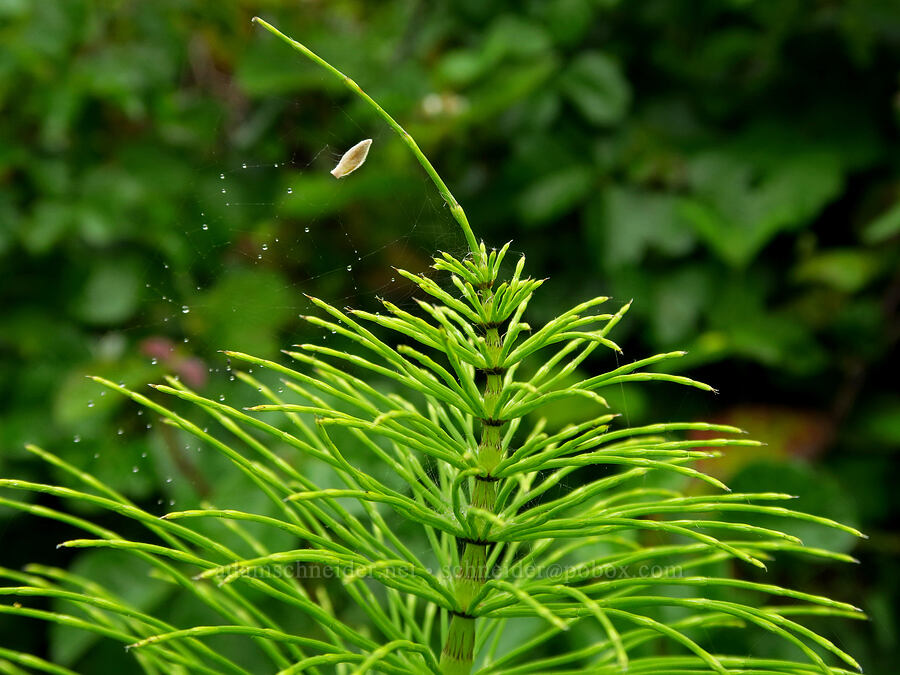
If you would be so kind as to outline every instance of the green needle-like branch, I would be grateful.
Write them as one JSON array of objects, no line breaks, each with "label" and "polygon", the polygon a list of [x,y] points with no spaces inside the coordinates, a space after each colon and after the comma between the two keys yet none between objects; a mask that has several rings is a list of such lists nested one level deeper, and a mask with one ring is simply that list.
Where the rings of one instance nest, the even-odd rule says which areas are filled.
[{"label": "green needle-like branch", "polygon": [[[435,255],[432,266],[444,279],[396,270],[430,298],[404,308],[384,301],[385,314],[338,308],[311,296],[321,315],[304,318],[335,338],[287,351],[289,365],[233,351],[224,354],[256,372],[235,372],[256,398],[242,409],[192,390],[173,377],[143,394],[98,376],[91,379],[157,415],[180,443],[197,443],[231,468],[258,498],[222,509],[204,501],[168,514],[150,513],[84,470],[35,445],[26,448],[76,485],[66,487],[0,477],[0,506],[59,522],[94,538],[72,539],[59,546],[130,557],[202,610],[211,625],[181,625],[136,608],[97,581],[52,568],[0,569],[0,579],[15,582],[0,589],[1,614],[76,628],[127,646],[143,673],[249,674],[205,642],[210,637],[257,645],[266,663],[253,663],[252,672],[467,675],[480,663],[482,675],[588,672],[609,675],[776,673],[846,675],[823,657],[857,668],[853,658],[800,621],[863,616],[853,605],[763,582],[719,577],[730,560],[764,569],[780,554],[856,563],[852,556],[807,546],[777,522],[798,522],[863,537],[858,530],[819,516],[773,505],[792,496],[761,490],[738,495],[702,469],[717,456],[759,445],[736,427],[697,421],[626,426],[597,391],[626,382],[714,390],[685,376],[646,370],[685,353],[671,352],[633,361],[604,372],[590,372],[604,356],[621,350],[607,337],[631,305],[600,315],[604,297],[585,300],[533,329],[525,320],[526,307],[543,282],[524,276],[524,256],[510,275],[500,274],[509,246],[490,250],[476,240],[460,206],[410,135],[353,81],[301,44],[259,19],[254,20],[341,81],[394,128],[434,182],[466,236],[472,256]],[[727,628],[770,633],[806,657],[803,662],[721,654],[709,646],[733,644],[713,633]],[[560,428],[539,417],[545,405],[590,401],[595,411]],[[72,675],[66,669],[0,646],[0,672],[21,672],[20,665],[44,672]],[[37,503],[36,494],[104,512],[103,524]],[[34,598],[68,603],[80,615],[22,605]],[[115,518],[147,532],[128,538],[105,526]],[[544,625],[523,641],[516,618],[539,619]],[[317,572],[315,584],[287,572]],[[675,610],[679,618],[664,622],[653,616]],[[226,537],[212,537],[211,518]]]}]

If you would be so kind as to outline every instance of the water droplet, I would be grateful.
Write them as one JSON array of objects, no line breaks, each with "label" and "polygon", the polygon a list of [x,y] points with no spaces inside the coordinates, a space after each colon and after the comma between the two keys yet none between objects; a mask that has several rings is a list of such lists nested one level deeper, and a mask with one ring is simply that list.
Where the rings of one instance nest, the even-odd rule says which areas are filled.
[{"label": "water droplet", "polygon": [[208,224],[204,223],[202,225],[202,229],[204,230],[208,230]]},{"label": "water droplet", "polygon": [[224,173],[220,173],[220,179],[225,179],[225,175]]},{"label": "water droplet", "polygon": [[100,455],[99,453],[94,453],[93,457],[94,459],[98,459]]},{"label": "water droplet", "polygon": [[73,438],[73,442],[75,443],[79,443],[81,440],[80,436],[79,435],[75,435]]},{"label": "water droplet", "polygon": [[189,342],[189,338],[185,337],[183,340],[184,343],[188,343]]},{"label": "water droplet", "polygon": [[392,283],[395,282],[395,277],[392,277],[391,280]]},{"label": "water droplet", "polygon": [[[222,394],[220,394],[219,397],[219,401],[224,402],[225,400],[225,396]],[[233,380],[233,377],[232,378]]]},{"label": "water droplet", "polygon": [[152,424],[148,423],[146,426],[147,429],[151,429],[152,428]]},{"label": "water droplet", "polygon": [[173,482],[173,478],[171,477],[167,477],[165,480],[165,481],[167,484],[171,484]]},{"label": "water droplet", "polygon": [[154,357],[154,358],[151,359],[151,363],[152,365],[156,365],[158,363],[158,359]]},{"label": "water droplet", "polygon": [[89,400],[87,404],[87,407],[91,408],[94,407],[95,404],[94,404],[93,400]]},{"label": "water droplet", "polygon": [[138,416],[141,416],[143,414],[143,410],[138,410],[137,413]]},{"label": "water droplet", "polygon": [[352,265],[347,265],[346,269],[347,269],[348,272],[352,271]]},{"label": "water droplet", "polygon": [[227,191],[224,187],[222,190],[221,188],[221,193],[224,194],[226,194]]},{"label": "water droplet", "polygon": [[293,191],[292,187],[288,187],[290,188],[287,188],[287,194],[292,194],[293,192]]},{"label": "water droplet", "polygon": [[304,228],[304,231],[307,233],[311,232],[310,231],[310,229],[308,226]]},{"label": "water droplet", "polygon": [[169,501],[169,505],[171,506],[174,506],[175,504],[175,500],[173,499]]},{"label": "water droplet", "polygon": [[243,169],[247,169],[247,164],[245,163],[243,163],[242,166]]},{"label": "water droplet", "polygon": [[183,305],[181,310],[183,314],[185,314],[189,313],[190,309],[188,306],[184,305]]},{"label": "water droplet", "polygon": [[262,250],[264,251],[268,250],[268,245],[265,243],[264,242],[261,246]]},{"label": "water droplet", "polygon": [[117,431],[117,435],[122,435],[124,434],[124,430],[121,428],[120,427]]},{"label": "water droplet", "polygon": [[132,468],[132,472],[135,473],[139,472],[139,468],[137,466],[133,466]]},{"label": "water droplet", "polygon": [[105,391],[101,391],[99,395],[102,397],[106,395],[106,392]]}]

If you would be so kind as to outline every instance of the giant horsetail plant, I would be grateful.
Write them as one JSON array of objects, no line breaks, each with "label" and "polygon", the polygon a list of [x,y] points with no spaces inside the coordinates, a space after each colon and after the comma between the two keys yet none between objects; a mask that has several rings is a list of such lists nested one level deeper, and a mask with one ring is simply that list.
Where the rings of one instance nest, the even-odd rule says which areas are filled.
[{"label": "giant horsetail plant", "polygon": [[[269,500],[271,515],[206,507],[155,516],[61,458],[33,445],[28,449],[82,485],[81,489],[5,479],[0,486],[80,502],[134,521],[148,531],[147,539],[129,538],[79,515],[4,495],[0,503],[81,529],[93,537],[66,541],[62,547],[111,549],[136,556],[160,578],[219,618],[217,623],[184,627],[139,609],[97,582],[64,570],[33,565],[22,571],[0,569],[8,583],[0,592],[16,602],[0,604],[0,612],[80,628],[126,645],[143,673],[250,673],[245,664],[208,644],[209,638],[229,636],[261,651],[276,673],[417,673],[521,675],[533,673],[848,673],[834,661],[859,669],[853,657],[797,620],[811,616],[862,617],[859,608],[820,596],[738,578],[727,571],[729,562],[760,568],[778,552],[850,562],[849,556],[809,547],[786,532],[741,522],[740,514],[779,516],[862,535],[834,521],[776,506],[790,495],[774,493],[737,494],[691,465],[728,447],[759,445],[734,427],[697,422],[624,427],[609,410],[602,391],[618,383],[656,381],[712,390],[687,377],[645,370],[684,353],[659,354],[582,379],[578,370],[596,350],[620,351],[608,336],[630,306],[599,314],[607,298],[588,299],[539,328],[524,323],[526,308],[543,281],[523,276],[524,257],[508,276],[501,273],[509,245],[495,251],[478,242],[458,202],[409,134],[353,81],[321,58],[259,18],[254,21],[342,81],[397,132],[443,195],[471,250],[462,259],[442,252],[433,264],[451,283],[443,286],[427,276],[399,271],[425,295],[416,314],[384,301],[386,315],[340,309],[313,297],[323,314],[306,319],[354,344],[353,351],[309,343],[287,352],[297,368],[244,353],[226,352],[249,367],[236,375],[267,401],[243,410],[197,394],[173,377],[155,391],[190,402],[220,429],[215,433],[147,396],[96,376],[94,380],[144,406],[166,422],[226,457]],[[783,639],[797,660],[718,652],[704,638],[713,627],[766,631]],[[597,416],[555,431],[534,415],[547,403],[584,398],[597,406]],[[0,672],[73,673],[70,669],[6,647],[0,649]],[[330,572],[331,582],[312,585],[280,571],[298,565]],[[346,458],[345,437],[365,450],[378,471],[365,471]],[[217,521],[239,536],[238,548],[208,534],[202,523]],[[647,477],[674,474],[690,482],[688,496]],[[280,551],[257,533],[267,528],[286,532],[292,545]],[[284,388],[272,389],[251,373],[254,367],[283,377]],[[332,480],[325,489],[304,468],[318,463]],[[681,432],[720,432],[725,438],[685,440]],[[308,629],[292,631],[284,617],[301,616]],[[27,605],[30,598],[56,601],[52,611]]]}]

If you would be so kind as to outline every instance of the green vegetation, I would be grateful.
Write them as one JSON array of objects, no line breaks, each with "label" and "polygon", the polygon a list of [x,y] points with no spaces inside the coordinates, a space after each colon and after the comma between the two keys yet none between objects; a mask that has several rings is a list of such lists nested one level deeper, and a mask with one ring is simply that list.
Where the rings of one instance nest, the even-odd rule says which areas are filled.
[{"label": "green vegetation", "polygon": [[[689,355],[665,364],[666,372],[709,381],[723,392],[715,399],[625,383],[603,393],[632,427],[687,418],[746,428],[768,445],[731,452],[701,468],[743,493],[764,489],[801,496],[791,506],[855,525],[873,536],[857,547],[852,535],[760,517],[753,526],[786,529],[809,545],[859,557],[863,570],[778,561],[765,576],[741,566],[718,573],[854,601],[873,617],[873,623],[809,620],[816,630],[859,659],[868,672],[890,672],[896,657],[896,495],[888,479],[900,436],[896,372],[898,238],[896,104],[900,19],[894,2],[769,2],[632,3],[556,0],[538,3],[464,2],[435,7],[398,2],[284,6],[278,23],[349,72],[405,124],[454,187],[481,236],[529,254],[529,267],[553,278],[529,304],[529,322],[546,325],[573,299],[604,293],[635,304],[616,332],[628,358],[687,347]],[[301,290],[376,312],[369,288],[410,312],[413,283],[389,272],[391,265],[422,271],[435,244],[460,255],[466,240],[449,235],[449,211],[438,208],[402,150],[349,93],[247,28],[251,8],[204,3],[99,4],[77,1],[61,3],[0,2],[0,252],[4,266],[0,321],[0,473],[41,484],[73,480],[58,467],[50,476],[24,444],[49,448],[148,512],[199,508],[202,501],[260,514],[268,507],[223,459],[84,377],[96,373],[136,391],[170,371],[211,401],[223,395],[234,410],[258,402],[258,392],[232,386],[217,348],[267,355],[292,342],[321,341],[319,332],[297,326],[296,315],[308,312]],[[179,626],[211,621],[126,557],[107,551],[53,551],[74,530],[48,527],[5,508],[3,566],[16,570],[31,560],[68,568],[87,583],[102,581],[146,614],[164,606]],[[131,657],[81,632],[0,617],[1,644],[20,646],[84,673],[131,668]],[[338,153],[366,135],[376,137],[371,163],[345,183],[331,180],[327,153],[309,165],[326,144]],[[724,630],[714,638],[719,652],[797,658],[774,637]],[[546,408],[547,434],[581,422],[596,406],[586,399]],[[572,373],[567,386],[611,367],[599,349]],[[76,513],[118,532],[121,523],[86,505]],[[238,551],[241,537],[211,526],[204,534]],[[294,540],[251,529],[272,551],[291,547]],[[756,602],[739,589],[718,589],[720,600]],[[553,650],[584,639],[575,629],[552,641]],[[61,508],[55,497],[36,496],[31,508]],[[659,489],[697,490],[673,477]],[[278,378],[251,373],[277,394]],[[670,624],[681,616],[660,610],[654,617]],[[32,605],[69,612],[70,603]],[[304,627],[278,615],[292,634]]]}]

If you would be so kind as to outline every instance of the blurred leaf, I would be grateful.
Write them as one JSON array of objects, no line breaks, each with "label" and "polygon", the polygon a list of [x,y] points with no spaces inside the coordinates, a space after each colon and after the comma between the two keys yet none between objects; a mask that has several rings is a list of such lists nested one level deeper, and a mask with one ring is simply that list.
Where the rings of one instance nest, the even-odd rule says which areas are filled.
[{"label": "blurred leaf", "polygon": [[[276,95],[309,90],[332,92],[340,92],[339,84],[325,77],[301,58],[292,58],[292,54],[284,52],[283,46],[254,32],[254,39],[252,45],[238,62],[238,66],[235,76],[237,83],[243,91],[252,96]],[[272,67],[276,62],[278,67]]]},{"label": "blurred leaf", "polygon": [[601,4],[591,0],[546,0],[535,5],[533,10],[538,13],[552,35],[556,43],[566,45],[575,43],[582,38],[591,28],[595,6]]},{"label": "blurred leaf", "polygon": [[900,397],[893,395],[887,395],[870,402],[860,411],[858,423],[862,433],[870,442],[882,445],[887,449],[896,452],[900,451]]},{"label": "blurred leaf", "polygon": [[715,282],[713,275],[704,268],[694,266],[676,270],[665,278],[655,280],[651,298],[652,315],[651,324],[655,341],[661,345],[674,347],[686,344],[696,332],[704,308],[708,302]]},{"label": "blurred leaf", "polygon": [[685,224],[676,207],[677,199],[671,196],[622,186],[611,186],[590,202],[585,213],[585,221],[589,233],[597,243],[596,249],[604,265],[609,269],[641,262],[649,248],[674,256],[683,255],[689,251],[694,241],[694,234]]},{"label": "blurred leaf", "polygon": [[811,373],[825,365],[827,357],[821,345],[814,340],[808,328],[797,321],[796,315],[789,310],[776,311],[765,306],[765,289],[760,279],[747,276],[720,276],[708,309],[709,326],[722,334],[730,354],[750,359],[769,366],[783,368],[795,374]]},{"label": "blurred leaf", "polygon": [[798,227],[814,216],[839,193],[843,178],[840,164],[834,155],[814,152],[789,154],[780,158],[772,167],[756,167],[746,162],[746,158],[725,150],[716,150],[699,154],[689,163],[689,177],[695,196],[684,200],[681,212],[720,259],[735,267],[744,267],[779,231]]},{"label": "blurred leaf", "polygon": [[215,342],[211,346],[216,349],[230,349],[252,353],[276,354],[281,345],[277,337],[278,331],[297,315],[297,301],[295,291],[277,271],[261,268],[238,268],[228,271],[213,288],[199,295],[190,307],[185,323],[193,333],[211,336]]},{"label": "blurred leaf", "polygon": [[46,252],[58,242],[72,226],[74,219],[74,214],[67,204],[53,200],[54,201],[40,201],[34,207],[30,218],[23,219],[20,234],[23,243],[26,249],[33,254],[41,254]]},{"label": "blurred leaf", "polygon": [[795,271],[796,279],[803,282],[814,282],[824,284],[846,293],[855,293],[866,285],[878,274],[880,266],[879,261],[874,253],[866,251],[850,249],[832,249],[818,254],[800,264]]},{"label": "blurred leaf", "polygon": [[877,244],[887,240],[900,233],[900,202],[897,202],[878,217],[867,224],[863,230],[862,235],[862,240],[868,244]]},{"label": "blurred leaf", "polygon": [[140,265],[134,258],[125,257],[100,260],[91,271],[79,295],[73,303],[73,311],[84,321],[92,324],[109,325],[122,322],[127,319],[135,312],[139,298],[139,291],[143,277]]},{"label": "blurred leaf", "polygon": [[506,56],[525,59],[535,57],[550,48],[551,44],[545,29],[539,24],[525,19],[515,14],[504,14],[496,19],[482,41],[482,48],[483,52],[492,56],[491,61],[497,61]]},{"label": "blurred leaf", "polygon": [[538,226],[563,215],[569,211],[588,194],[593,183],[593,172],[589,167],[577,165],[563,168],[540,179],[526,188],[518,198],[516,206],[523,223],[530,226]]},{"label": "blurred leaf", "polygon": [[560,78],[560,87],[583,116],[592,124],[599,126],[610,126],[622,120],[628,108],[631,98],[630,87],[619,66],[610,56],[601,52],[581,52],[569,65]]},{"label": "blurred leaf", "polygon": [[461,120],[468,124],[479,122],[505,112],[509,106],[539,89],[550,77],[556,69],[556,60],[548,57],[537,61],[503,65],[492,71],[488,77],[467,93],[467,99],[470,104],[464,114],[460,115]]}]

